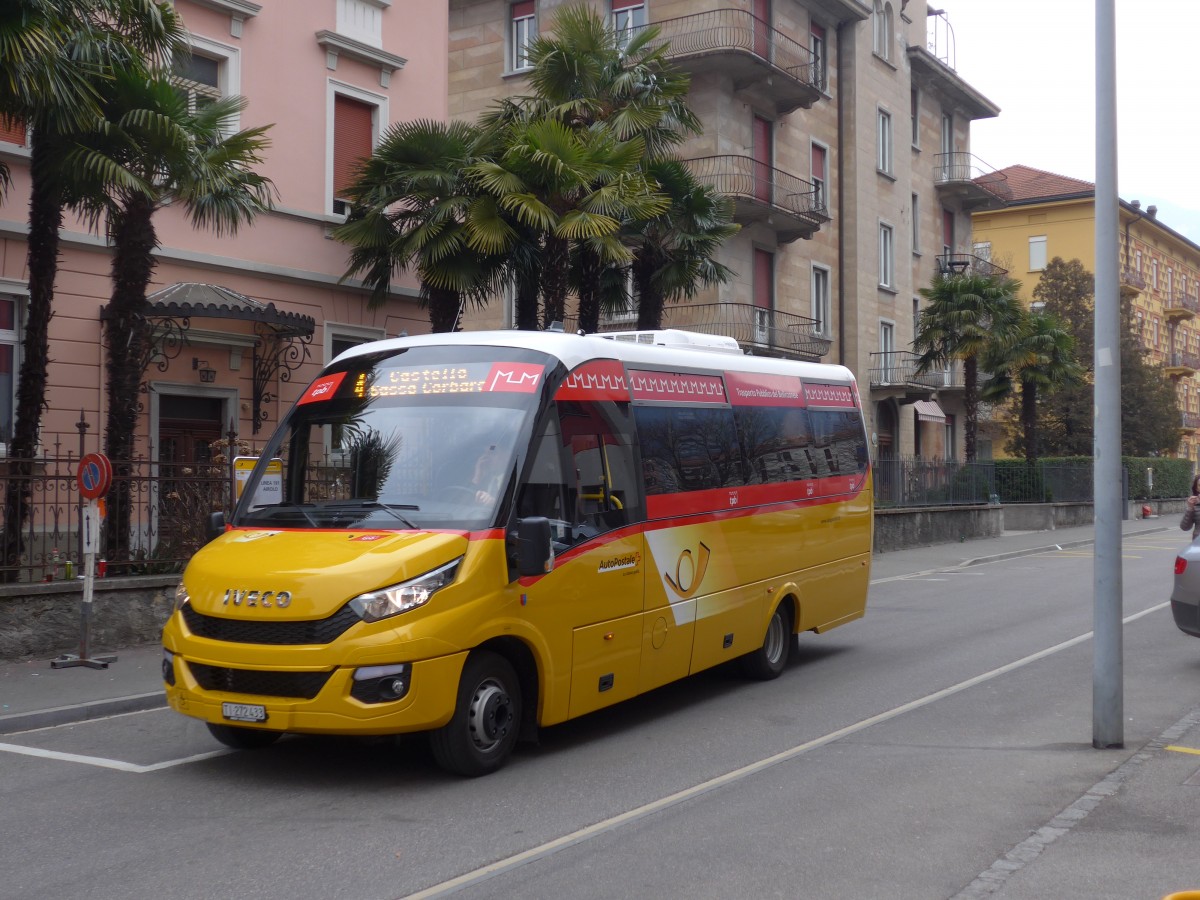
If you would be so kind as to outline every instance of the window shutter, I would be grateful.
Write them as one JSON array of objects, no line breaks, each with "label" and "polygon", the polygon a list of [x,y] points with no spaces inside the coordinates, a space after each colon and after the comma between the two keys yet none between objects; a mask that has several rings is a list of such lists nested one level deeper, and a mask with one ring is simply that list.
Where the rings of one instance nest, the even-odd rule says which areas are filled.
[{"label": "window shutter", "polygon": [[640,7],[645,5],[645,0],[612,0],[611,4],[611,8],[613,12],[632,7]]},{"label": "window shutter", "polygon": [[511,15],[514,20],[528,17],[535,15],[535,4],[534,0],[524,0],[524,2],[514,3],[511,8]]},{"label": "window shutter", "polygon": [[0,115],[0,141],[8,142],[20,145],[24,145],[26,140],[26,130],[24,120],[16,119],[9,119]]},{"label": "window shutter", "polygon": [[334,194],[337,199],[352,181],[360,160],[370,157],[373,148],[372,135],[373,106],[341,95],[335,95],[334,124]]},{"label": "window shutter", "polygon": [[826,162],[826,153],[825,148],[813,143],[812,148],[811,172],[814,178],[822,180],[825,178]]}]

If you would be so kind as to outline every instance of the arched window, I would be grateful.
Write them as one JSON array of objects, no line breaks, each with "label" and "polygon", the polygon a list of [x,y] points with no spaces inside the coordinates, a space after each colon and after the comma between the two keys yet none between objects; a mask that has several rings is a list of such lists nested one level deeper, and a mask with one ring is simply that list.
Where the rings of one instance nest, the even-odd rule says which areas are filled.
[{"label": "arched window", "polygon": [[873,21],[873,50],[875,54],[886,60],[890,60],[893,28],[893,10],[890,3],[886,3],[881,0],[874,0]]}]

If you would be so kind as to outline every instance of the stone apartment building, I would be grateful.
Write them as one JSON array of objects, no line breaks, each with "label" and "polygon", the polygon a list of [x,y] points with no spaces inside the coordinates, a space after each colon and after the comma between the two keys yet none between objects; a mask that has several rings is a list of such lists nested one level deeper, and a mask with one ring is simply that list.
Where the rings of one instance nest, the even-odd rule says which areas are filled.
[{"label": "stone apartment building", "polygon": [[[1155,206],[1143,208],[1138,201],[1119,201],[1120,292],[1133,300],[1135,317],[1151,363],[1162,368],[1163,376],[1174,383],[1181,412],[1181,438],[1177,455],[1200,461],[1200,390],[1195,377],[1200,370],[1200,247],[1159,219]],[[1011,275],[1022,283],[1021,298],[1030,303],[1046,263],[1055,257],[1080,260],[1089,271],[1095,272],[1095,185],[1090,182],[1016,164],[1002,170],[1010,193],[1007,207],[974,215],[974,253],[1009,269]]]},{"label": "stone apartment building", "polygon": [[[731,283],[706,291],[689,304],[669,309],[663,325],[732,334],[749,352],[845,364],[857,375],[877,456],[917,454],[932,458],[962,456],[960,370],[916,376],[910,347],[923,288],[940,268],[990,270],[990,263],[971,254],[971,212],[1004,205],[1004,180],[970,154],[971,122],[999,114],[998,108],[957,74],[947,14],[917,0],[586,0],[621,30],[655,25],[670,42],[669,57],[691,74],[690,103],[705,129],[679,151],[701,178],[733,197],[741,232],[724,246],[718,259],[737,273]],[[473,120],[496,99],[528,90],[523,46],[533,35],[550,28],[561,0],[450,0],[449,106],[450,116]],[[466,328],[511,326],[511,308],[499,302],[466,320]],[[632,327],[630,318],[606,321],[608,330]]]}]

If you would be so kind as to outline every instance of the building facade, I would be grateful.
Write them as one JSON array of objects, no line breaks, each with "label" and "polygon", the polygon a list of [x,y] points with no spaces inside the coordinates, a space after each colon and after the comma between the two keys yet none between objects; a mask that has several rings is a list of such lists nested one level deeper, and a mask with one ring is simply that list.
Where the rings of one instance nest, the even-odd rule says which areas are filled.
[{"label": "building facade", "polygon": [[[737,274],[730,283],[706,291],[690,302],[667,310],[663,325],[731,333],[748,351],[846,364],[859,379],[877,456],[916,455],[941,458],[961,455],[961,373],[955,365],[945,372],[916,375],[911,345],[923,288],[940,268],[991,267],[971,254],[971,211],[1004,204],[1004,181],[969,153],[971,121],[999,114],[998,108],[957,75],[944,14],[917,0],[586,0],[618,29],[659,28],[673,62],[691,73],[689,102],[705,129],[679,150],[697,175],[734,199],[740,233],[725,244],[717,258]],[[499,98],[528,91],[524,46],[532,35],[549,31],[562,0],[450,0],[449,109],[452,117],[473,120]],[[502,301],[467,318],[467,328],[511,326],[511,310]],[[632,328],[631,317],[606,321],[606,329]]]},{"label": "building facade", "polygon": [[[1120,294],[1133,300],[1135,318],[1151,364],[1158,365],[1175,386],[1181,414],[1181,439],[1177,455],[1200,461],[1200,389],[1195,378],[1200,366],[1200,247],[1158,219],[1156,207],[1142,208],[1139,202],[1120,200]],[[1095,272],[1095,184],[1019,165],[1002,170],[1012,195],[1005,209],[977,213],[974,218],[974,253],[1005,267],[1022,284],[1021,297],[1029,303],[1047,262],[1057,256],[1065,260],[1078,259],[1090,272]]]},{"label": "building facade", "polygon": [[[194,56],[177,84],[196,98],[241,94],[250,101],[237,126],[271,125],[263,173],[277,189],[276,207],[230,238],[191,228],[179,208],[160,208],[154,220],[161,244],[150,290],[158,352],[147,363],[138,451],[162,462],[202,462],[212,441],[232,430],[252,446],[261,444],[321,366],[347,345],[429,327],[412,283],[403,284],[385,306],[371,310],[362,287],[342,282],[348,253],[328,232],[346,217],[339,195],[357,158],[368,154],[390,122],[418,118],[447,118],[447,9],[435,0],[423,3],[419,12],[382,0],[177,0],[176,7],[189,32]],[[104,308],[111,294],[110,253],[104,240],[70,217],[65,224],[49,338],[49,404],[42,423],[42,447],[52,453],[57,434],[72,451],[79,419],[90,424],[85,450],[100,450],[106,413]],[[0,202],[0,441],[12,433],[13,380],[19,370],[23,311],[27,296],[28,137],[21,123],[11,123],[0,136],[0,152],[12,170],[14,183]]]}]

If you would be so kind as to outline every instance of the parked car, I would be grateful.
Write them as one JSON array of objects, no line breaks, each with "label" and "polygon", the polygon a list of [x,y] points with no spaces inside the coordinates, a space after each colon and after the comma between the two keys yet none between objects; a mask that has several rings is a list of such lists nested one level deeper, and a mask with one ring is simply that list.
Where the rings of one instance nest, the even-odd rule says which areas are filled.
[{"label": "parked car", "polygon": [[1200,540],[1193,542],[1178,555],[1175,561],[1174,575],[1174,585],[1171,597],[1171,608],[1177,628],[1190,635],[1200,637]]}]

